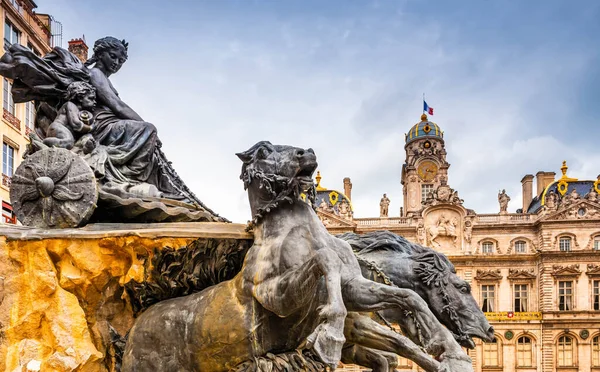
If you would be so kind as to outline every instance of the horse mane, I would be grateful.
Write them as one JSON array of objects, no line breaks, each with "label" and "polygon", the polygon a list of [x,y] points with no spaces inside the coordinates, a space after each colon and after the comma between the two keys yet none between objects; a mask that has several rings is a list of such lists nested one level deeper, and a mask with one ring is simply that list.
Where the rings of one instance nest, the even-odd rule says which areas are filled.
[{"label": "horse mane", "polygon": [[383,271],[365,257],[369,253],[379,251],[402,254],[415,262],[414,271],[422,283],[433,290],[437,291],[437,295],[441,297],[444,303],[443,311],[447,313],[450,319],[457,327],[457,332],[453,332],[456,340],[468,340],[469,336],[465,333],[460,324],[458,312],[451,304],[451,298],[446,288],[449,283],[449,273],[457,274],[454,266],[445,255],[434,250],[408,241],[404,238],[388,231],[376,231],[360,235],[353,233],[346,233],[336,236],[348,242],[359,259],[361,265],[366,264],[370,271],[374,271],[379,275],[390,281]]},{"label": "horse mane", "polygon": [[435,267],[437,271],[442,272],[447,269],[454,273],[456,272],[454,266],[446,256],[430,248],[414,243],[410,242],[403,237],[388,231],[376,231],[363,234],[358,234],[351,232],[344,233],[336,236],[349,243],[356,254],[363,255],[373,252],[385,251],[405,254],[415,261]]}]

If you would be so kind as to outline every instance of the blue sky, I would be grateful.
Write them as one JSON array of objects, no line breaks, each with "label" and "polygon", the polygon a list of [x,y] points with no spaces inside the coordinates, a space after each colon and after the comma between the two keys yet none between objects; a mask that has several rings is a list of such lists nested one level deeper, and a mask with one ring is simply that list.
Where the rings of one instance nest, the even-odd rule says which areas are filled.
[{"label": "blue sky", "polygon": [[167,154],[181,176],[207,205],[238,223],[251,218],[239,174],[241,165],[234,154],[261,140],[316,149],[325,187],[342,189],[342,177],[352,177],[353,201],[356,217],[378,216],[380,195],[386,192],[392,201],[389,215],[396,216],[402,203],[400,172],[404,156],[404,133],[420,119],[422,92],[436,111],[432,119],[444,129],[450,167],[449,183],[465,200],[465,206],[483,214],[498,212],[497,191],[504,188],[512,198],[509,212],[521,207],[521,177],[540,170],[560,172],[561,160],[568,160],[571,176],[593,180],[600,172],[599,138],[600,90],[600,2],[594,1],[295,1],[122,1],[38,0],[39,12],[49,12],[64,25],[64,47],[69,39],[84,35],[91,48],[95,39],[108,35],[129,40],[129,60],[112,80],[122,98],[146,120],[157,126]]}]

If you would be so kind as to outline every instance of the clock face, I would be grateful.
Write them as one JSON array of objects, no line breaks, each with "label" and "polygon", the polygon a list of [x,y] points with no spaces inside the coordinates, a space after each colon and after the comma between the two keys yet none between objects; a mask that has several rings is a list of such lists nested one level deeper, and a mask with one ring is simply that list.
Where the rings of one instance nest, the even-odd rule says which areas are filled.
[{"label": "clock face", "polygon": [[428,160],[424,160],[418,165],[417,170],[418,174],[421,179],[421,180],[426,181],[428,182],[433,180],[437,174],[438,170],[438,168],[436,164],[432,161]]}]

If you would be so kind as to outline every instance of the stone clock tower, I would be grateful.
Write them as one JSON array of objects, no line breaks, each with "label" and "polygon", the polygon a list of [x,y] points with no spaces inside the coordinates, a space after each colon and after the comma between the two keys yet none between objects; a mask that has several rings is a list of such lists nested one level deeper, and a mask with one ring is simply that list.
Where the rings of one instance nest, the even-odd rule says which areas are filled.
[{"label": "stone clock tower", "polygon": [[402,171],[401,182],[403,186],[404,216],[408,216],[422,210],[427,199],[440,185],[447,185],[447,173],[449,166],[446,160],[446,153],[443,133],[438,125],[428,120],[427,114],[423,114],[419,123],[415,124],[405,136],[405,143],[406,159]]}]

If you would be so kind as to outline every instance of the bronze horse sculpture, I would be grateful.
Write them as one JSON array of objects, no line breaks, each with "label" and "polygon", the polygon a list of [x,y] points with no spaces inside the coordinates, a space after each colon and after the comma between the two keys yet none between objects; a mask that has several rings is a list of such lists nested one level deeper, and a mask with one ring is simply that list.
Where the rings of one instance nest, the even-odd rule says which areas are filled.
[{"label": "bronze horse sculpture", "polygon": [[[372,280],[413,290],[425,300],[434,314],[453,334],[456,340],[464,347],[472,349],[476,346],[471,338],[476,337],[489,342],[494,340],[494,329],[490,325],[472,295],[470,285],[465,281],[457,276],[454,267],[447,257],[430,248],[409,242],[402,237],[387,231],[377,231],[364,234],[347,233],[336,236],[348,242],[357,256],[364,276]],[[342,359],[344,363],[359,364],[370,368],[374,371],[385,371],[392,367],[396,359],[380,353],[355,347],[345,347]],[[410,326],[406,324],[407,318],[403,312],[396,309],[388,309],[377,313],[374,319],[397,324],[404,330]]]},{"label": "bronze horse sculpture", "polygon": [[[188,296],[166,300],[152,306],[137,319],[129,334],[123,358],[123,372],[154,371],[226,371],[250,359],[273,353],[309,348],[320,360],[333,369],[339,364],[345,342],[364,348],[399,354],[414,361],[428,372],[472,371],[471,361],[463,352],[449,330],[440,323],[422,298],[413,291],[375,282],[363,277],[359,264],[349,244],[329,234],[310,205],[302,200],[301,194],[314,199],[313,173],[318,165],[313,151],[289,146],[276,146],[266,142],[260,142],[237,156],[243,161],[241,177],[247,190],[254,221],[254,244],[248,251],[241,270],[234,278]],[[409,337],[420,342],[422,349],[408,338],[390,330],[358,312],[372,312],[389,309],[401,309],[411,314],[405,324]]]}]

